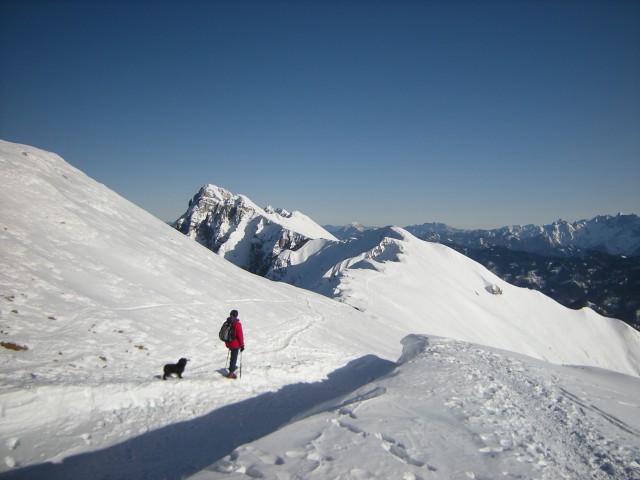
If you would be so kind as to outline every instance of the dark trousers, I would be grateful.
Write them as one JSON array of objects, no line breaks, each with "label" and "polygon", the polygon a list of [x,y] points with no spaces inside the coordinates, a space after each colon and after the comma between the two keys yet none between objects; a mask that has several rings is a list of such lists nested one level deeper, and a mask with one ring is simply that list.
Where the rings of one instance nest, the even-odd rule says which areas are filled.
[{"label": "dark trousers", "polygon": [[235,372],[236,369],[237,371],[237,364],[238,354],[240,349],[238,348],[232,348],[234,349],[229,349],[230,351],[230,355],[229,372],[231,373]]}]

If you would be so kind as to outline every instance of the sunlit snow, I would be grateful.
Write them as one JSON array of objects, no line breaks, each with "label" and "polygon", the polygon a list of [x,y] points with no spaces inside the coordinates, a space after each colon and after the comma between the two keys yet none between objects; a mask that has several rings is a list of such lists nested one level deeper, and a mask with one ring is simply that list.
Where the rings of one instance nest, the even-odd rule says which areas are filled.
[{"label": "sunlit snow", "polygon": [[[424,250],[418,240],[400,230],[389,229],[388,252],[364,250],[343,256],[335,299],[246,273],[81,173],[57,156],[31,147],[0,141],[0,248],[0,445],[0,478],[84,479],[275,478],[640,478],[640,390],[639,367],[640,335],[625,324],[590,313],[568,311],[542,295],[501,283],[481,266],[436,244]],[[241,380],[228,380],[222,376],[227,353],[216,332],[232,308],[239,309],[246,337]],[[161,380],[162,366],[184,356],[190,359],[182,380]],[[415,279],[416,265],[431,265]],[[310,260],[321,248],[299,253]],[[489,287],[499,285],[502,296]]]}]

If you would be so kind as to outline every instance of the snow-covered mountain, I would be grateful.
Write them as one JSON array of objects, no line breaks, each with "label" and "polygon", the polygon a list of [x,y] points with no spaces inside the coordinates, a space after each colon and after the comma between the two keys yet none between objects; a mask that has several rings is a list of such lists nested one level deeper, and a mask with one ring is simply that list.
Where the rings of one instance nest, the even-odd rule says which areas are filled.
[{"label": "snow-covered mountain", "polygon": [[[608,350],[603,358],[586,349],[566,344],[565,339],[570,336],[580,339],[576,344],[581,345],[596,333],[605,344],[626,350],[628,338],[635,338],[634,333],[619,321],[605,318],[586,308],[578,311],[570,310],[536,291],[518,288],[508,284],[479,264],[445,246],[422,241],[397,226],[379,229],[362,229],[358,236],[345,241],[323,238],[310,239],[306,237],[291,248],[269,248],[262,270],[248,269],[272,280],[285,282],[332,298],[372,315],[379,321],[392,321],[404,332],[416,327],[433,334],[520,352],[556,363],[565,363],[569,357],[575,363],[611,368],[611,356],[616,357],[618,353]],[[247,248],[236,248],[238,243],[223,235],[231,229],[240,239],[249,239],[252,245],[274,244],[261,239],[263,232],[251,226],[257,208],[252,201],[241,195],[234,196],[215,187],[212,194],[198,195],[191,205],[205,205],[193,210],[194,225],[206,225],[205,232],[217,232],[223,240],[219,249],[228,249],[224,257],[246,269]],[[619,371],[634,374],[640,371],[640,351],[623,356],[628,364],[615,366]],[[279,232],[289,232],[273,221]],[[237,208],[237,202],[252,208]],[[456,297],[452,309],[451,295]]]},{"label": "snow-covered mountain", "polygon": [[[624,349],[640,335],[619,321],[603,317],[589,309],[570,310],[536,291],[515,287],[503,281],[480,264],[445,246],[421,241],[401,228],[389,227],[367,232],[359,238],[348,242],[311,241],[296,251],[283,252],[279,259],[281,267],[269,272],[268,276],[328,296],[381,319],[385,319],[405,332],[419,327],[419,331],[523,353],[556,363],[574,362],[607,368],[609,361],[604,358],[596,360],[592,351],[579,347],[595,336],[606,345],[618,345]],[[623,371],[631,373],[640,371],[640,352],[629,351],[625,356],[629,362]],[[572,338],[577,341],[567,343],[566,338]]]},{"label": "snow-covered mountain", "polygon": [[334,236],[300,212],[290,212],[269,206],[264,209],[260,208],[244,195],[234,195],[227,190],[210,184],[203,187],[189,203],[189,208],[174,224],[175,228],[235,264],[253,273],[263,275],[268,271],[276,257],[284,250],[297,250],[310,239],[321,238],[336,240]]},{"label": "snow-covered mountain", "polygon": [[356,238],[362,235],[366,231],[371,229],[370,227],[366,227],[361,224],[357,222],[353,222],[345,226],[341,226],[325,225],[322,227],[324,228],[340,240],[344,240],[352,238]]},{"label": "snow-covered mountain", "polygon": [[485,266],[505,281],[514,285],[537,290],[549,296],[563,305],[573,309],[588,307],[605,316],[620,319],[640,330],[640,256],[611,255],[595,251],[582,251],[574,256],[542,255],[528,252],[512,250],[505,247],[490,247],[476,248],[464,247],[454,244],[446,244]]},{"label": "snow-covered mountain", "polygon": [[406,227],[406,229],[419,238],[429,241],[451,243],[473,248],[488,246],[503,246],[511,249],[547,255],[565,255],[564,249],[594,250],[614,255],[624,255],[635,256],[640,255],[640,217],[633,214],[625,215],[619,214],[615,216],[604,215],[588,220],[582,220],[571,223],[561,219],[551,224],[542,226],[529,225],[523,226],[510,226],[492,230],[467,230],[453,228],[441,223],[428,223]]},{"label": "snow-covered mountain", "polygon": [[453,228],[441,223],[433,223],[407,227],[415,235],[425,240],[450,246],[482,264],[508,282],[523,287],[536,289],[548,295],[569,308],[580,308],[587,306],[604,315],[623,320],[632,325],[640,325],[640,299],[637,293],[640,282],[640,218],[636,215],[620,215],[614,216],[599,216],[592,219],[571,223],[561,220],[553,224],[540,227],[531,225],[506,227],[494,230],[462,230]]},{"label": "snow-covered mountain", "polygon": [[[402,229],[388,228],[358,246],[317,238],[287,254],[291,260],[283,275],[292,275],[304,256],[312,262],[326,262],[313,253],[325,249],[334,259],[326,285],[315,272],[304,280],[329,286],[340,301],[247,273],[94,181],[53,154],[30,147],[0,141],[0,248],[0,460],[0,478],[96,479],[261,478],[635,478],[640,475],[639,334],[620,322],[562,308],[542,295],[503,284],[482,267],[441,245],[423,244]],[[231,308],[239,309],[247,340],[241,380],[229,381],[217,372],[225,365],[227,353],[216,333]],[[190,358],[183,380],[160,381],[162,366],[184,356]],[[556,366],[522,354],[532,354],[565,364]],[[521,333],[539,329],[534,341]],[[486,345],[513,345],[511,352]],[[429,265],[416,279],[417,266]]]}]

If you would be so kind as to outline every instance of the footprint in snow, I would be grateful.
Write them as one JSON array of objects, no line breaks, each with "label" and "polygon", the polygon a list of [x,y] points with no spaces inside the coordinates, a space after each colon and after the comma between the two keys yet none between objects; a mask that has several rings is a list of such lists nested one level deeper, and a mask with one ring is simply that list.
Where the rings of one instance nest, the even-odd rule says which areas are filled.
[{"label": "footprint in snow", "polygon": [[[380,433],[376,433],[376,437],[382,440],[382,447],[398,459],[409,465],[420,467],[424,467],[425,463],[410,456],[404,445],[391,437]],[[433,466],[428,468],[433,469]]]}]

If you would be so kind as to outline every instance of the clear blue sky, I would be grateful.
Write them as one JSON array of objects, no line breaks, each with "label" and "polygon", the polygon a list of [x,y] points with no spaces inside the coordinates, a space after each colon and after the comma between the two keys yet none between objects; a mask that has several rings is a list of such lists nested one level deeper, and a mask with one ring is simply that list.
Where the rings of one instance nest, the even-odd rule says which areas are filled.
[{"label": "clear blue sky", "polygon": [[636,1],[239,1],[174,1],[0,0],[0,138],[53,151],[81,170],[163,220],[174,221],[186,210],[189,199],[207,182],[250,196],[256,203],[302,211],[321,224],[407,225],[436,221],[458,227],[475,228],[590,218],[598,214],[640,212],[640,2]]}]

